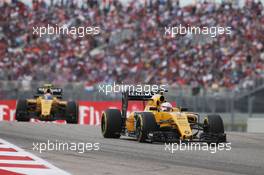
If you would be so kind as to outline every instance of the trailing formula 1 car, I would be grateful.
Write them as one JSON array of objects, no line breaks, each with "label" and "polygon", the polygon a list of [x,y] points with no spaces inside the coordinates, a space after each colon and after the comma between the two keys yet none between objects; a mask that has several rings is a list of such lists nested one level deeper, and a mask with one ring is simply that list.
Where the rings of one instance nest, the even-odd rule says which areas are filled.
[{"label": "trailing formula 1 car", "polygon": [[16,112],[16,120],[26,122],[30,121],[31,118],[35,118],[42,121],[67,120],[65,121],[68,123],[78,124],[78,105],[76,102],[72,101],[66,101],[62,100],[62,89],[60,88],[56,88],[52,85],[51,84],[47,84],[42,87],[37,88],[37,92],[36,93],[32,99],[20,99],[17,101]]},{"label": "trailing formula 1 car", "polygon": [[[140,142],[166,142],[189,141],[194,141],[212,143],[217,143],[226,142],[226,136],[222,119],[218,114],[206,115],[202,122],[200,122],[200,114],[193,112],[188,112],[187,109],[176,107],[172,107],[166,100],[162,92],[159,91],[155,93],[140,93],[126,92],[122,94],[122,111],[115,109],[108,109],[103,112],[101,120],[101,131],[104,138],[120,138],[121,135],[135,138]],[[128,102],[132,100],[139,101],[143,101],[144,105],[146,103],[144,111],[137,111],[131,112],[127,117]]]}]

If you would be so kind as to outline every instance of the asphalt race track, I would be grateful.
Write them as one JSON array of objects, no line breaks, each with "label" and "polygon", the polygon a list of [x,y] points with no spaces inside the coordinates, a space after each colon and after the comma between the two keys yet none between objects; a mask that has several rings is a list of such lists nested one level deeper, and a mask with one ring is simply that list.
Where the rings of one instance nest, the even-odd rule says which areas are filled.
[{"label": "asphalt race track", "polygon": [[[221,174],[238,174],[263,175],[264,171],[264,134],[234,133],[228,133],[228,139],[231,143],[232,151],[219,151],[213,154],[208,151],[177,151],[173,153],[165,150],[164,144],[139,143],[133,140],[125,138],[119,139],[106,139],[102,138],[99,127],[80,125],[72,125],[48,123],[29,123],[7,122],[0,122],[0,138],[12,143],[27,151],[32,153],[46,160],[61,169],[75,175],[93,175],[97,174],[108,175],[134,174],[158,175],[162,174],[167,175],[174,174],[212,174],[216,175]],[[100,150],[96,151],[95,150],[82,153],[78,153],[74,151],[47,151],[40,153],[33,149],[33,142],[47,142],[48,138],[51,141],[79,142],[100,143]]]}]

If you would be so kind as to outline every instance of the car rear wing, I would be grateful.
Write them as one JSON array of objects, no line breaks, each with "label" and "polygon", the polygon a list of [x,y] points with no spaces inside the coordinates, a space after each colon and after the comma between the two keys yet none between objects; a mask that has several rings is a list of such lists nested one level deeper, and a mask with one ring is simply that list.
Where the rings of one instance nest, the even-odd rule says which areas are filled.
[{"label": "car rear wing", "polygon": [[158,94],[163,94],[163,93],[168,91],[164,89],[160,89],[156,91],[153,91],[142,92],[134,91],[127,91],[122,93],[122,99],[124,98],[128,101],[146,101],[151,99],[153,95]]},{"label": "car rear wing", "polygon": [[146,93],[130,92],[126,92],[122,94],[124,95],[122,96],[127,97],[125,98],[129,101],[146,101],[151,99],[151,97],[155,94],[150,93]]},{"label": "car rear wing", "polygon": [[63,90],[60,88],[52,88],[40,87],[36,89],[38,90],[37,91],[35,97],[37,97],[42,95],[47,91],[45,90],[50,89],[52,95],[56,96],[58,98],[62,98],[62,96]]},{"label": "car rear wing", "polygon": [[153,95],[158,94],[163,94],[163,93],[168,91],[164,89],[160,89],[156,91],[141,92],[135,91],[126,91],[122,93],[122,116],[124,123],[127,115],[128,101],[146,101],[151,100]]}]

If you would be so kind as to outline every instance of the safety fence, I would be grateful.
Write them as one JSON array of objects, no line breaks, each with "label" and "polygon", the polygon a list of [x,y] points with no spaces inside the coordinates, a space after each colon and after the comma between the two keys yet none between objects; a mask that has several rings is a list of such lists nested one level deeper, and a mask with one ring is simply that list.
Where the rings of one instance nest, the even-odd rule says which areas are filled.
[{"label": "safety fence", "polygon": [[[78,102],[79,106],[79,124],[96,125],[100,125],[101,115],[104,110],[110,108],[114,108],[121,109],[121,105],[122,105],[120,101],[102,101],[98,102],[92,101],[80,101]],[[9,121],[13,121],[15,120],[16,100],[0,100],[0,121],[4,120]],[[141,102],[130,102],[128,108],[128,112],[134,111],[138,111],[143,109],[143,103]],[[55,121],[55,123],[65,123],[65,121]],[[31,121],[39,122],[39,121],[31,119],[33,120]]]}]

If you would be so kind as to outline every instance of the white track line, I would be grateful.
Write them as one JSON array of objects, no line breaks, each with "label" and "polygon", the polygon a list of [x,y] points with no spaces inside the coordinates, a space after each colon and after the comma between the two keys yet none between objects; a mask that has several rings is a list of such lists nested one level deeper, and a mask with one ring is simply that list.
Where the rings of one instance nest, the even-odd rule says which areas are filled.
[{"label": "white track line", "polygon": [[[17,152],[0,151],[0,158],[6,159],[2,157],[5,156],[14,156],[18,157],[22,156],[26,156],[30,158],[29,160],[0,160],[0,169],[18,173],[20,173],[28,175],[69,175],[71,174],[67,172],[56,167],[50,163],[36,156],[35,155],[25,151],[22,149],[2,139],[0,139],[0,148],[12,148],[16,150]],[[22,168],[18,166],[23,165]],[[33,166],[41,166],[39,167],[35,167]],[[8,166],[12,166],[13,167],[8,167]],[[27,166],[31,166],[32,167],[27,167]]]}]

